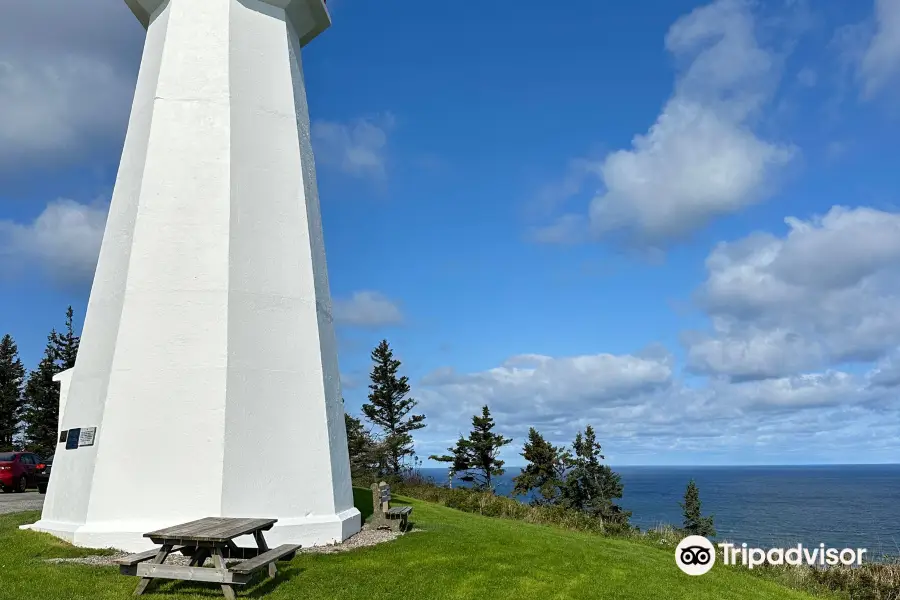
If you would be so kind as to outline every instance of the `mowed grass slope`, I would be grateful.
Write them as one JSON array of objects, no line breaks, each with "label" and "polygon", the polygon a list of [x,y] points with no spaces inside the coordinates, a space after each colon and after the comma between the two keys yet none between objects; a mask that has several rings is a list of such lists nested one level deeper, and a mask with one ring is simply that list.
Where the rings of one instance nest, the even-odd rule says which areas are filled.
[{"label": "mowed grass slope", "polygon": [[[690,577],[677,570],[672,553],[636,543],[512,521],[478,516],[422,502],[411,501],[415,525],[423,531],[409,533],[395,541],[349,552],[326,555],[300,555],[289,563],[280,563],[278,577],[272,582],[261,576],[254,584],[239,589],[239,596],[278,599],[364,599],[406,600],[475,598],[644,599],[735,600],[811,598],[803,594],[721,565],[702,577]],[[17,526],[38,519],[37,512],[0,516],[0,600],[92,598],[98,600],[130,597],[138,579],[119,575],[117,568],[45,563],[45,558],[84,556],[98,552],[71,547],[43,534],[17,530]],[[180,582],[155,582],[144,596],[163,598],[222,598],[218,585]],[[369,490],[355,490],[357,505],[366,516],[372,512]]]}]

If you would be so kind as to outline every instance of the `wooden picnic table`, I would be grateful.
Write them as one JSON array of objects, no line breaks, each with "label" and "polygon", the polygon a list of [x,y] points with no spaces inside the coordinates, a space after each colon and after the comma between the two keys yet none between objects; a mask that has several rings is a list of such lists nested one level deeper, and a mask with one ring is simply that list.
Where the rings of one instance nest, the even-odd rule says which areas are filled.
[{"label": "wooden picnic table", "polygon": [[[272,528],[278,519],[209,517],[143,534],[160,548],[118,559],[121,574],[142,577],[134,595],[141,595],[154,578],[220,583],[224,596],[230,600],[235,598],[234,586],[248,583],[256,571],[268,566],[268,575],[273,578],[277,572],[275,564],[276,560],[288,560],[294,557],[300,545],[286,544],[269,550],[262,533]],[[176,551],[192,557],[189,566],[163,564],[167,557]],[[236,545],[233,540],[244,535],[253,535],[257,548],[243,548]],[[244,561],[227,568],[225,559],[240,559]],[[214,560],[214,568],[202,567],[208,557]]]}]

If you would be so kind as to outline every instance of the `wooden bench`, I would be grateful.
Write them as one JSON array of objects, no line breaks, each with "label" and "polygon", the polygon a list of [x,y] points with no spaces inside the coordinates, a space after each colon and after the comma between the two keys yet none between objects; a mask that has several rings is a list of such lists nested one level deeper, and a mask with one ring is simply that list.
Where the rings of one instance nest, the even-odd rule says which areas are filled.
[{"label": "wooden bench", "polygon": [[250,575],[256,571],[267,566],[271,569],[276,561],[283,560],[292,560],[301,546],[292,544],[285,544],[276,548],[260,554],[253,558],[246,560],[231,567],[230,571],[235,574]]},{"label": "wooden bench", "polygon": [[388,528],[399,531],[406,531],[408,527],[408,519],[413,509],[409,506],[390,507],[391,495],[390,486],[386,483],[382,482],[379,484],[372,484],[373,504],[374,513],[373,525],[377,528]]},{"label": "wooden bench", "polygon": [[[263,536],[263,531],[269,530],[277,520],[273,519],[243,519],[211,517],[144,534],[156,544],[160,544],[160,548],[127,556],[116,561],[122,574],[141,577],[134,595],[141,595],[153,579],[168,579],[219,583],[226,598],[232,600],[236,597],[233,586],[248,584],[256,571],[268,566],[268,575],[273,578],[277,572],[275,561],[292,559],[301,546],[287,543],[274,549],[269,549]],[[179,551],[191,558],[189,566],[164,564],[168,555]],[[243,548],[236,545],[233,540],[244,535],[253,535],[257,548]],[[226,568],[225,560],[230,558],[244,561]],[[209,557],[213,559],[215,568],[204,568],[204,564]]]}]

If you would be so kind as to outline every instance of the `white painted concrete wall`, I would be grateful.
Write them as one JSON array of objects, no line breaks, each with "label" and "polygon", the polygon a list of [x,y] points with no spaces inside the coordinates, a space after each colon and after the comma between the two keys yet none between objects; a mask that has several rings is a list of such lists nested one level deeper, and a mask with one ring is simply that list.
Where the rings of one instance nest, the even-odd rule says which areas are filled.
[{"label": "white painted concrete wall", "polygon": [[[58,451],[41,521],[32,526],[89,547],[148,548],[143,532],[205,516],[254,516],[280,519],[267,538],[272,543],[324,544],[344,539],[360,528],[360,514],[353,506],[334,331],[300,53],[301,35],[284,10],[285,0],[127,0],[149,10],[149,28],[126,141],[61,429],[98,426],[95,446]],[[323,24],[299,23],[306,33]]]},{"label": "white painted concrete wall", "polygon": [[70,386],[73,369],[68,369],[57,374],[53,377],[53,381],[60,383],[59,410],[58,429],[62,431],[62,420],[68,395],[68,391]]}]

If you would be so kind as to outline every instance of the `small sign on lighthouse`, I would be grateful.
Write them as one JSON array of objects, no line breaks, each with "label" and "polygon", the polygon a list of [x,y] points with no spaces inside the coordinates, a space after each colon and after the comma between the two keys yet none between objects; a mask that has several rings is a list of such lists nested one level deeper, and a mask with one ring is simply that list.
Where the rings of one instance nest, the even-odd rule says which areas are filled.
[{"label": "small sign on lighthouse", "polygon": [[79,444],[80,434],[80,428],[73,428],[68,430],[67,434],[66,445],[66,450],[70,450],[77,449]]},{"label": "small sign on lighthouse", "polygon": [[79,447],[93,446],[96,432],[96,427],[91,427],[89,428],[82,428],[80,432],[79,441]]}]

